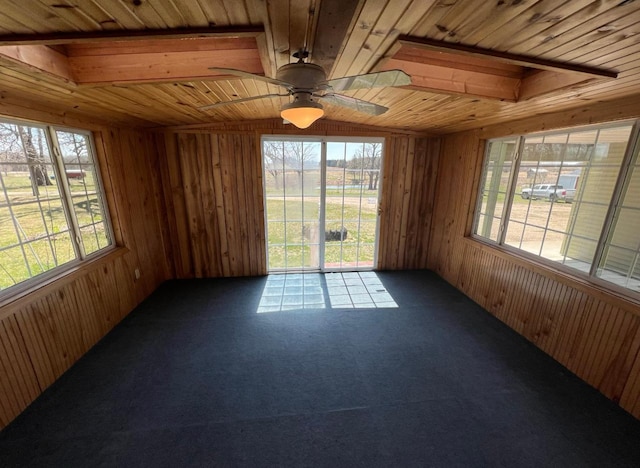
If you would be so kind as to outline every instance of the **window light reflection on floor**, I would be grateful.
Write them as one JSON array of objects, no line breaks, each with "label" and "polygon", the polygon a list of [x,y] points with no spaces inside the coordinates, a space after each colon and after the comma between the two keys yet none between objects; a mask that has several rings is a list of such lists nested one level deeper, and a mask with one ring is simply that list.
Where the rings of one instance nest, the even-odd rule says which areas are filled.
[{"label": "window light reflection on floor", "polygon": [[267,279],[257,311],[259,313],[306,309],[323,309],[384,308],[398,308],[397,304],[379,279],[375,272],[346,272],[321,274],[315,273],[302,273],[275,275],[270,275]]}]

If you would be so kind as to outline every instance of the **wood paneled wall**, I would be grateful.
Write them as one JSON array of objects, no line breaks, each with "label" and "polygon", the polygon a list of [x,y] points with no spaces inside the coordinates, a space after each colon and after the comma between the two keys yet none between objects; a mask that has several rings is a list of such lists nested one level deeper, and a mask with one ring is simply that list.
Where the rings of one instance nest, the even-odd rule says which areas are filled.
[{"label": "wood paneled wall", "polygon": [[[164,226],[160,179],[154,136],[140,132],[92,125],[81,120],[74,120],[72,125],[94,131],[99,161],[115,232],[119,247],[104,256],[85,265],[27,295],[0,307],[0,428],[4,427],[111,329],[139,303],[156,289],[168,276],[163,247]],[[54,124],[63,122],[50,114],[42,114],[41,120]],[[140,270],[140,278],[136,280],[135,268]],[[11,114],[15,117],[22,117],[19,110]],[[28,116],[35,117],[30,109]]]},{"label": "wood paneled wall", "polygon": [[429,254],[428,266],[476,302],[590,384],[635,416],[640,418],[640,305],[608,292],[588,282],[466,237],[470,225],[481,167],[483,144],[479,132],[472,131],[444,137],[438,172],[438,180]]},{"label": "wood paneled wall", "polygon": [[405,136],[391,136],[387,140],[383,171],[379,250],[378,268],[392,270],[426,268],[430,232],[431,228],[440,144],[440,138],[420,138]]},{"label": "wood paneled wall", "polygon": [[[261,134],[305,134],[275,121],[258,121],[245,129],[240,123],[217,127],[177,129],[158,136],[158,147],[163,148],[164,160],[162,173],[169,228],[167,258],[172,259],[172,267],[177,278],[263,275],[267,273],[265,246],[264,205],[260,140]],[[345,136],[386,136],[383,174],[378,269],[401,269],[426,268],[427,252],[440,142],[438,138],[394,134],[332,122],[319,122],[313,129],[314,135]]]},{"label": "wood paneled wall", "polygon": [[267,271],[266,262],[264,216],[261,159],[259,139],[254,132],[244,133],[168,133],[158,137],[159,145],[164,147],[164,169],[162,173],[165,187],[172,187],[164,192],[169,224],[169,258],[173,259],[173,268],[176,278],[191,278],[265,275]]}]

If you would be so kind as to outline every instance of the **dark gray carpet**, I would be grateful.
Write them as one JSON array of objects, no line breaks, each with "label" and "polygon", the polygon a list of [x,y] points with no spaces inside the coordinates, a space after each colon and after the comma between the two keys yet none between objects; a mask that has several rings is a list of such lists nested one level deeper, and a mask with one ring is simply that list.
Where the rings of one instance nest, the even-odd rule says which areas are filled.
[{"label": "dark gray carpet", "polygon": [[578,467],[640,466],[640,423],[613,404],[430,272],[411,271],[378,274],[400,308],[299,310],[257,314],[265,278],[175,281],[163,285],[0,434],[0,466],[78,467],[83,466],[438,466]]}]

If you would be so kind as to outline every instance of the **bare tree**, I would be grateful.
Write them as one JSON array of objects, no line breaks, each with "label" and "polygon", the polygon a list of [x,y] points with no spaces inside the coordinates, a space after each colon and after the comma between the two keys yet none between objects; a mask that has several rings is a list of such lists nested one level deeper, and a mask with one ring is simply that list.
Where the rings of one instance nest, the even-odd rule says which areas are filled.
[{"label": "bare tree", "polygon": [[282,146],[284,157],[285,165],[297,173],[298,179],[298,185],[301,189],[302,183],[303,171],[311,167],[313,161],[318,161],[319,155],[319,144],[299,141],[285,141],[280,143]]},{"label": "bare tree", "polygon": [[70,164],[75,165],[85,164],[88,162],[87,139],[84,135],[70,132],[57,132],[57,137],[65,164],[66,165]]},{"label": "bare tree", "polygon": [[0,124],[0,162],[4,163],[2,167],[6,176],[7,171],[16,171],[25,170],[26,166],[26,162],[23,153],[21,144],[17,132],[7,124]]},{"label": "bare tree", "polygon": [[269,141],[265,141],[263,147],[263,151],[265,167],[265,170],[274,177],[276,190],[280,188],[279,179],[279,174],[284,171],[283,162],[284,158],[284,154],[282,146],[282,142]]},{"label": "bare tree", "polygon": [[354,158],[348,161],[347,166],[352,169],[360,169],[361,173],[361,180],[364,180],[364,175],[366,172],[368,179],[368,190],[376,190],[378,186],[382,155],[382,144],[377,142],[375,143],[365,143],[361,148],[356,151]]},{"label": "bare tree", "polygon": [[0,137],[2,148],[5,152],[18,153],[22,155],[30,173],[32,188],[34,195],[38,196],[38,186],[52,185],[47,172],[44,157],[44,151],[46,143],[42,130],[36,128],[19,125],[0,124]]},{"label": "bare tree", "polygon": [[[48,176],[46,167],[44,163],[44,154],[36,149],[34,142],[34,136],[32,132],[32,128],[19,125],[17,129],[27,161],[31,178],[34,195],[38,195],[38,186],[52,185],[52,183]],[[43,138],[41,131],[36,130],[37,135],[41,139]],[[40,148],[43,148],[42,143]]]}]

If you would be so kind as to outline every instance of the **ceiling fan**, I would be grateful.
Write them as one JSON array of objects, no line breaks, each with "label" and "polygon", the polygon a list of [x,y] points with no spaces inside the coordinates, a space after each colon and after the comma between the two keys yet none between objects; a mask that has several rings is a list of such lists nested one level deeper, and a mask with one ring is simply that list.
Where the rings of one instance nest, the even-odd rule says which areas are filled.
[{"label": "ceiling fan", "polygon": [[286,89],[287,94],[268,94],[221,102],[199,107],[200,110],[206,110],[230,104],[234,104],[259,99],[292,96],[293,101],[283,106],[281,113],[282,118],[300,128],[307,128],[324,114],[323,106],[317,101],[322,101],[372,115],[380,115],[389,109],[378,104],[335,93],[341,91],[382,87],[404,86],[411,84],[411,77],[400,70],[393,70],[352,76],[328,80],[324,69],[316,64],[308,63],[304,61],[308,56],[308,51],[301,51],[292,54],[299,61],[279,67],[275,79],[254,74],[235,69],[213,67],[209,69],[219,72],[262,81]]}]

